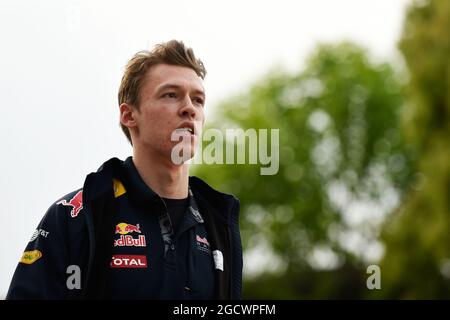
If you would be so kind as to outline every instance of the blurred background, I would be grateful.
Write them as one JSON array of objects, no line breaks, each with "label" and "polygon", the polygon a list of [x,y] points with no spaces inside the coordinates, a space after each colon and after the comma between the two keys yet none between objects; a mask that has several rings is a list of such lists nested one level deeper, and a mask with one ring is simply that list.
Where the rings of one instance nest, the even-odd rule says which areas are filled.
[{"label": "blurred background", "polygon": [[[162,2],[146,1],[20,1],[0,0],[0,89],[2,98],[0,208],[1,235],[0,298],[5,297],[14,270],[25,246],[46,210],[56,199],[81,186],[86,174],[97,169],[103,161],[114,156],[124,159],[132,152],[120,129],[118,119],[117,91],[125,64],[134,53],[173,38],[181,40],[193,48],[206,65],[207,128],[280,129],[280,169],[276,175],[260,176],[260,165],[194,165],[192,173],[201,177],[220,190],[234,194],[241,200],[241,226],[244,249],[244,298],[269,299],[417,299],[450,298],[450,0],[420,0],[212,1],[203,0]],[[370,290],[366,284],[369,265],[378,265],[381,273],[381,288]]]}]

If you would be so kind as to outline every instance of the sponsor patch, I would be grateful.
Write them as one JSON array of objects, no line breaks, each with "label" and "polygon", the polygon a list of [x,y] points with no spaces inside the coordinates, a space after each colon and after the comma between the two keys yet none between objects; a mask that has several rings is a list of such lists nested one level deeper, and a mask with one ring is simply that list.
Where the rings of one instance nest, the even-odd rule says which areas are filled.
[{"label": "sponsor patch", "polygon": [[213,256],[215,268],[216,269],[223,271],[224,271],[223,262],[223,255],[221,251],[219,250],[214,250],[213,252]]},{"label": "sponsor patch", "polygon": [[40,236],[45,237],[43,238],[47,238],[47,237],[49,233],[50,232],[43,230],[45,229],[36,229],[33,234],[29,242],[33,242],[35,240]]},{"label": "sponsor patch", "polygon": [[20,258],[20,263],[28,264],[32,264],[33,263],[42,257],[42,255],[41,251],[37,250],[32,250],[34,251],[25,251],[23,254],[21,260]]},{"label": "sponsor patch", "polygon": [[134,225],[122,222],[118,224],[117,223],[115,230],[115,234],[117,234],[126,235],[126,234],[135,232],[137,233],[141,233],[139,224]]},{"label": "sponsor patch", "polygon": [[77,192],[77,193],[73,198],[68,201],[64,199],[56,203],[58,205],[60,204],[64,206],[71,206],[72,208],[70,214],[73,218],[77,217],[79,213],[83,208],[82,194],[83,190],[81,190]]},{"label": "sponsor patch", "polygon": [[110,264],[111,268],[147,268],[147,259],[145,255],[113,255]]},{"label": "sponsor patch", "polygon": [[206,237],[202,237],[198,235],[196,235],[196,241],[197,249],[198,249],[207,253],[210,253],[210,245]]},{"label": "sponsor patch", "polygon": [[139,238],[134,238],[130,235],[121,235],[119,239],[114,240],[114,247],[118,246],[121,247],[146,247],[146,239],[144,235],[141,235],[137,237]]},{"label": "sponsor patch", "polygon": [[117,179],[113,179],[113,183],[114,197],[117,198],[126,193],[126,191],[121,181]]}]

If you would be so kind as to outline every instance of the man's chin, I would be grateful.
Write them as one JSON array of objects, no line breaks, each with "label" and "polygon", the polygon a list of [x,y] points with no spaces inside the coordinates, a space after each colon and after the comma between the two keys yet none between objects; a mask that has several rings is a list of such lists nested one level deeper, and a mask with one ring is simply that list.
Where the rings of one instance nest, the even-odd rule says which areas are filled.
[{"label": "man's chin", "polygon": [[195,148],[191,145],[176,145],[171,151],[169,156],[171,160],[172,163],[176,165],[181,165],[185,163],[194,158],[195,154]]}]

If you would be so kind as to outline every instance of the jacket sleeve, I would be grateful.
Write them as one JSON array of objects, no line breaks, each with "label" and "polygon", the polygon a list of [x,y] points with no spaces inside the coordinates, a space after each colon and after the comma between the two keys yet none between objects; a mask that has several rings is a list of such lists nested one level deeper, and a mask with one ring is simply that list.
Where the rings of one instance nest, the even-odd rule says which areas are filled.
[{"label": "jacket sleeve", "polygon": [[34,232],[14,273],[8,292],[6,299],[64,299],[67,293],[66,278],[67,278],[66,271],[68,265],[67,234],[67,216],[65,208],[55,203],[50,207]]}]

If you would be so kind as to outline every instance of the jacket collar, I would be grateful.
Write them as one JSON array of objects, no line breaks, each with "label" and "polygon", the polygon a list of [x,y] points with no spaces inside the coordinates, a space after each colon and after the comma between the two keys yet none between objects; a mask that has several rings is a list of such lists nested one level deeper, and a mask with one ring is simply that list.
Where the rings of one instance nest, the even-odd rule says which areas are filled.
[{"label": "jacket collar", "polygon": [[229,225],[231,217],[234,214],[233,209],[237,200],[233,195],[228,194],[217,191],[200,178],[193,176],[189,177],[189,184],[192,190],[194,195],[199,202],[206,206],[225,224]]},{"label": "jacket collar", "polygon": [[[83,188],[83,200],[87,201],[96,199],[109,192],[112,187],[112,179],[116,177],[124,181],[126,190],[132,190],[129,195],[134,195],[135,200],[139,202],[157,201],[159,197],[156,193],[147,186],[140,176],[132,161],[132,157],[129,157],[124,161],[117,158],[112,158],[102,164],[100,168],[95,172],[88,175]],[[232,195],[217,191],[200,178],[193,176],[189,176],[189,185],[196,200],[207,205],[225,224],[230,224],[230,219],[237,198]],[[132,183],[126,183],[126,181],[132,181]]]}]

